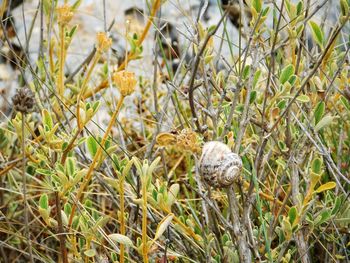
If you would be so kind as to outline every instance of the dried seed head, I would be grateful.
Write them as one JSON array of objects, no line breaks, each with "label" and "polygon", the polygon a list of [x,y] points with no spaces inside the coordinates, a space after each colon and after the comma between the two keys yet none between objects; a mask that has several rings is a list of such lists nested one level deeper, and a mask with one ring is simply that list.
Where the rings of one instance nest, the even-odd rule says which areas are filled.
[{"label": "dried seed head", "polygon": [[177,145],[181,150],[185,151],[189,151],[193,153],[197,152],[200,150],[199,146],[197,142],[197,134],[193,131],[190,129],[183,129],[177,137]]},{"label": "dried seed head", "polygon": [[65,4],[57,8],[56,11],[57,11],[57,15],[58,23],[61,25],[67,25],[71,20],[74,14],[70,5],[69,4]]},{"label": "dried seed head", "polygon": [[137,81],[133,72],[126,71],[124,70],[125,71],[121,71],[114,73],[113,78],[113,80],[115,84],[118,88],[122,96],[127,96],[133,93],[135,89]]},{"label": "dried seed head", "polygon": [[106,33],[104,32],[99,32],[96,37],[97,39],[97,51],[103,53],[101,52],[106,52],[111,47],[112,43],[112,39],[108,37]]},{"label": "dried seed head", "polygon": [[165,132],[157,135],[156,140],[156,141],[159,146],[163,146],[165,147],[170,145],[174,145],[175,144],[177,139],[176,137],[177,136],[171,133]]},{"label": "dried seed head", "polygon": [[236,154],[232,152],[228,146],[223,143],[216,141],[212,141],[206,143],[203,147],[202,155],[200,161],[200,172],[204,180],[210,185],[214,187],[219,188],[227,187],[237,180],[242,168],[242,161],[240,157]]},{"label": "dried seed head", "polygon": [[35,101],[33,92],[28,88],[21,88],[17,90],[17,93],[13,96],[12,100],[16,111],[21,112],[25,114],[30,112],[33,109]]}]

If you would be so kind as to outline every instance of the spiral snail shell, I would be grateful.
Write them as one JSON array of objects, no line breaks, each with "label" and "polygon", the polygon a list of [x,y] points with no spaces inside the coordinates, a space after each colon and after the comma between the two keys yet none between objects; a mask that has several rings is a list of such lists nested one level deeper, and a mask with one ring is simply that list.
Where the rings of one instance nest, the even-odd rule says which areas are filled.
[{"label": "spiral snail shell", "polygon": [[221,142],[217,141],[211,141],[204,144],[200,161],[200,173],[204,180],[210,185],[217,188],[222,187],[227,187],[233,183],[238,177],[241,171],[242,167],[242,161],[239,155],[233,153],[227,145]]}]

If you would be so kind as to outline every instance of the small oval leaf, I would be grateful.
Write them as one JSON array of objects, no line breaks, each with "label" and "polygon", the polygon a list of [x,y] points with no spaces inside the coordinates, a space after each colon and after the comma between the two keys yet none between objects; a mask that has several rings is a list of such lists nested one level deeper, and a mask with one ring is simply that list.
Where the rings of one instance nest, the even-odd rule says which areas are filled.
[{"label": "small oval leaf", "polygon": [[319,131],[320,130],[326,126],[332,123],[332,122],[334,118],[335,117],[327,115],[321,119],[315,127],[315,131]]},{"label": "small oval leaf", "polygon": [[130,238],[124,235],[120,234],[110,234],[108,237],[112,240],[118,243],[122,244],[126,246],[133,246],[133,243]]},{"label": "small oval leaf", "polygon": [[310,98],[306,95],[300,95],[295,99],[298,101],[304,103],[306,103],[310,101]]},{"label": "small oval leaf", "polygon": [[320,101],[317,105],[315,109],[314,116],[315,120],[315,124],[318,124],[322,117],[323,117],[325,110],[325,105],[324,101]]},{"label": "small oval leaf", "polygon": [[90,258],[95,256],[96,254],[96,250],[94,249],[91,249],[84,251],[84,255]]},{"label": "small oval leaf", "polygon": [[281,84],[283,84],[288,81],[290,77],[294,74],[294,70],[295,70],[293,65],[289,65],[285,67],[282,71],[279,79]]},{"label": "small oval leaf", "polygon": [[324,35],[321,29],[318,24],[312,21],[310,21],[309,24],[311,28],[312,34],[313,37],[317,44],[321,47],[323,47],[324,37]]}]

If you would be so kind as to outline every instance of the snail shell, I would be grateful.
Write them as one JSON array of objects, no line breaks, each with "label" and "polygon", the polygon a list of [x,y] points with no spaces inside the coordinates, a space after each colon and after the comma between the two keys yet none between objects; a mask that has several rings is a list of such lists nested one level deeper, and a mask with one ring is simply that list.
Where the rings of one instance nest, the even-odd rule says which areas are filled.
[{"label": "snail shell", "polygon": [[200,161],[200,173],[204,180],[210,185],[217,188],[220,187],[226,187],[230,185],[237,179],[240,174],[242,167],[242,161],[238,154],[233,153],[227,145],[223,143],[216,141],[211,141],[204,144]]}]

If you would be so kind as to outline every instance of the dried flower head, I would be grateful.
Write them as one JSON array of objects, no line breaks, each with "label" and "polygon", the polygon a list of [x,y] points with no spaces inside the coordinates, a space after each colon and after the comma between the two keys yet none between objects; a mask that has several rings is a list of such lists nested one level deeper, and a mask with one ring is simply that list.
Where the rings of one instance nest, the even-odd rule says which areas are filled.
[{"label": "dried flower head", "polygon": [[175,135],[171,133],[165,132],[157,135],[156,140],[157,144],[160,146],[166,146],[173,145],[175,144],[177,140],[176,135]]},{"label": "dried flower head", "polygon": [[17,90],[17,92],[12,99],[13,104],[16,111],[21,112],[25,114],[30,112],[33,109],[35,101],[33,92],[28,88],[21,88]]},{"label": "dried flower head", "polygon": [[185,151],[189,151],[194,153],[199,152],[200,148],[198,143],[197,140],[197,134],[193,131],[189,129],[183,129],[177,137],[177,146],[181,149]]},{"label": "dried flower head", "polygon": [[74,14],[70,5],[68,3],[56,8],[58,18],[58,22],[60,25],[64,25],[68,24],[71,20]]},{"label": "dried flower head", "polygon": [[114,73],[113,78],[113,80],[115,84],[118,88],[122,96],[127,96],[133,93],[135,89],[137,81],[133,72],[131,72],[123,70],[124,71],[121,71]]},{"label": "dried flower head", "polygon": [[97,51],[100,52],[105,52],[111,47],[112,43],[112,39],[107,36],[107,33],[103,32],[98,32],[96,37],[97,39]]}]

